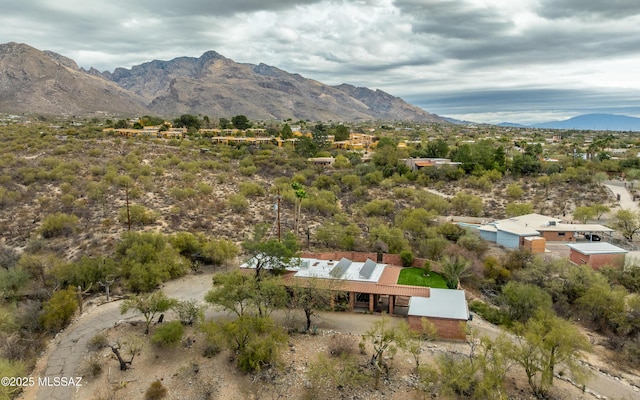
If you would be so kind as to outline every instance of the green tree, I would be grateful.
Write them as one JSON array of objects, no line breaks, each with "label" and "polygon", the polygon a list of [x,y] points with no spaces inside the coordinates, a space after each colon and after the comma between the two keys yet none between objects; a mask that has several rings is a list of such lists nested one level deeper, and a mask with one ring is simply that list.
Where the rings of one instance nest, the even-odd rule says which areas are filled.
[{"label": "green tree", "polygon": [[525,371],[530,386],[536,396],[544,396],[553,384],[554,373],[556,366],[561,365],[570,371],[573,380],[579,383],[583,381],[586,376],[585,370],[578,362],[580,355],[590,347],[588,339],[576,328],[569,322],[560,318],[549,312],[538,312],[525,324],[516,324],[515,331],[519,340],[514,349],[513,358]]},{"label": "green tree", "polygon": [[195,132],[201,128],[201,122],[198,116],[191,115],[187,114],[183,114],[178,118],[174,120],[174,126],[179,128],[182,127],[187,128],[191,132]]},{"label": "green tree", "polygon": [[283,308],[289,300],[286,290],[279,277],[274,277],[262,278],[258,280],[254,277],[246,275],[237,270],[232,272],[218,275],[214,278],[214,288],[207,293],[205,300],[212,304],[219,305],[238,316],[257,313],[261,316],[268,316],[275,308]]},{"label": "green tree", "polygon": [[75,291],[72,287],[65,290],[59,290],[53,293],[52,297],[43,305],[43,312],[40,317],[40,320],[44,328],[52,332],[57,332],[66,326],[70,321],[78,307],[78,304]]},{"label": "green tree", "polygon": [[389,366],[385,364],[385,358],[394,356],[398,349],[404,346],[406,338],[402,330],[397,327],[392,325],[390,319],[385,315],[373,323],[373,326],[362,335],[360,345],[361,349],[366,348],[366,344],[370,344],[373,350],[372,358],[369,364],[375,368],[375,382],[374,386],[377,391],[380,378],[383,368],[388,369]]},{"label": "green tree", "polygon": [[333,289],[337,288],[335,280],[320,280],[316,278],[309,278],[311,279],[297,280],[289,288],[292,294],[292,307],[300,309],[304,312],[306,320],[306,331],[310,331],[312,318],[319,311],[328,309],[334,294]]},{"label": "green tree", "polygon": [[449,152],[449,147],[446,141],[440,138],[429,142],[425,145],[424,156],[428,158],[444,158],[448,156]]},{"label": "green tree", "polygon": [[601,204],[598,203],[591,206],[592,208],[595,212],[597,220],[600,220],[602,216],[606,213],[610,211],[610,209],[608,206]]},{"label": "green tree", "polygon": [[478,216],[482,213],[483,209],[483,204],[482,199],[478,196],[473,195],[469,193],[463,192],[458,192],[451,200],[451,207],[457,215]]},{"label": "green tree", "polygon": [[168,239],[163,234],[148,232],[125,232],[116,247],[116,255],[115,260],[120,266],[119,271],[122,277],[126,280],[126,284],[129,289],[136,292],[147,292],[152,290],[163,281],[183,275],[185,271],[185,264],[175,249],[168,245]]},{"label": "green tree", "polygon": [[283,329],[277,326],[270,317],[247,315],[243,315],[232,320],[209,324],[205,329],[211,334],[221,337],[230,349],[237,354],[237,364],[241,371],[246,372],[258,371],[275,363],[278,359],[281,347],[286,342],[287,336]]},{"label": "green tree", "polygon": [[509,203],[505,208],[505,213],[508,218],[510,218],[522,215],[533,213],[534,209],[532,203],[517,203]]},{"label": "green tree", "polygon": [[245,130],[251,128],[251,125],[247,117],[243,115],[237,115],[233,117],[232,116],[231,122],[234,128],[242,130]]},{"label": "green tree", "polygon": [[122,303],[120,309],[121,314],[125,314],[130,310],[135,310],[144,316],[145,320],[145,334],[149,333],[150,325],[156,315],[167,311],[175,304],[175,300],[167,297],[162,291],[158,291],[148,294],[135,295],[131,296]]},{"label": "green tree", "polygon": [[334,141],[343,141],[348,140],[350,136],[349,133],[349,128],[341,124],[337,126],[336,126],[334,130]]},{"label": "green tree", "polygon": [[228,129],[232,127],[233,126],[229,120],[229,119],[222,117],[220,117],[219,120],[219,125],[220,129]]},{"label": "green tree", "polygon": [[281,139],[285,140],[288,139],[293,138],[293,133],[289,125],[285,123],[282,128],[280,134]]},{"label": "green tree", "polygon": [[284,271],[285,267],[291,263],[293,258],[297,255],[299,248],[296,237],[288,232],[282,240],[274,239],[266,239],[268,225],[262,224],[255,226],[253,237],[243,242],[242,247],[251,259],[248,261],[255,270],[256,279],[260,280],[262,270],[268,270],[276,274]]},{"label": "green tree", "polygon": [[596,211],[593,207],[587,206],[577,206],[573,212],[573,218],[584,224],[585,224],[590,220],[594,219],[596,216]]},{"label": "green tree", "polygon": [[630,241],[632,241],[634,236],[640,229],[640,220],[637,214],[630,210],[626,209],[620,209],[614,214],[613,219],[611,223],[612,228],[618,230],[624,237]]},{"label": "green tree", "polygon": [[506,309],[506,313],[512,321],[517,321],[523,323],[527,322],[537,311],[552,313],[552,297],[543,289],[534,285],[511,281],[506,284],[502,289],[502,293],[500,297],[500,302]]},{"label": "green tree", "polygon": [[456,255],[450,256],[445,254],[440,261],[442,272],[442,274],[449,289],[457,289],[459,285],[460,280],[470,275],[470,271],[471,261],[462,256]]}]

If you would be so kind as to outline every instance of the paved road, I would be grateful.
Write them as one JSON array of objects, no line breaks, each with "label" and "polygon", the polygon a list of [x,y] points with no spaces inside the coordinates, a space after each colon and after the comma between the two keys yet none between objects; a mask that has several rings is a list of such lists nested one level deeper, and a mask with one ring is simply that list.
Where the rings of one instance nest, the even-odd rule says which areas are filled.
[{"label": "paved road", "polygon": [[628,184],[625,187],[625,182],[621,181],[608,181],[603,184],[616,196],[620,194],[620,199],[618,202],[622,209],[628,209],[634,212],[640,210],[637,202],[633,200],[633,198],[631,194],[627,188]]},{"label": "paved road", "polygon": [[[59,377],[72,377],[80,375],[79,370],[86,354],[88,341],[102,330],[113,326],[121,320],[141,319],[140,316],[130,313],[121,316],[119,310],[120,300],[91,308],[55,339],[42,362],[46,363],[43,376],[52,378]],[[353,333],[357,335],[364,333],[379,316],[349,313],[323,313],[313,322],[320,328]],[[180,299],[194,299],[202,301],[206,292],[211,288],[211,274],[192,275],[167,283],[163,289],[168,296]],[[640,392],[628,383],[597,371],[588,382],[587,387],[595,392],[605,396],[610,399],[640,399]],[[25,400],[68,400],[74,398],[75,387],[36,387],[25,391],[21,398]],[[470,324],[472,328],[476,328],[481,333],[494,337],[499,334],[500,329],[476,317]],[[209,311],[206,316],[215,318],[223,313]],[[438,346],[445,348],[457,345],[451,342],[444,342]],[[393,318],[392,321],[396,323],[404,318]]]}]

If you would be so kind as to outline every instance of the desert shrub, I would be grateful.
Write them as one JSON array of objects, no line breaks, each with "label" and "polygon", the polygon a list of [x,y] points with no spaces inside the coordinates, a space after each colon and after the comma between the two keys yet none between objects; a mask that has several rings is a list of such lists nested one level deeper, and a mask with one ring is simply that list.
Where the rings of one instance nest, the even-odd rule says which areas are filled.
[{"label": "desert shrub", "polygon": [[200,183],[197,185],[197,189],[201,194],[205,195],[209,195],[212,194],[213,190],[213,188],[209,185],[205,183]]},{"label": "desert shrub", "polygon": [[339,213],[339,208],[336,202],[336,196],[334,192],[325,190],[315,191],[310,191],[310,192],[308,197],[302,200],[302,208],[303,208],[311,212],[316,212],[319,214],[327,216]]},{"label": "desert shrub", "polygon": [[203,319],[203,315],[202,308],[198,304],[197,300],[191,299],[193,300],[186,300],[177,302],[173,305],[172,310],[176,312],[180,321],[184,325],[192,325],[196,322]]},{"label": "desert shrub", "polygon": [[[155,223],[157,217],[156,213],[148,209],[142,205],[134,204],[129,206],[129,213],[132,225],[149,225]],[[127,207],[122,207],[119,211],[119,217],[118,219],[120,223],[127,224],[128,222]]]},{"label": "desert shrub", "polygon": [[44,238],[52,238],[62,236],[69,236],[77,231],[79,220],[77,216],[58,212],[57,213],[47,216],[44,220],[40,228],[40,232]]},{"label": "desert shrub", "polygon": [[167,389],[159,380],[155,380],[146,391],[144,398],[146,400],[159,400],[165,398],[167,395]]},{"label": "desert shrub", "polygon": [[[0,358],[0,377],[18,377],[25,376],[27,370],[23,362],[17,361],[12,361]],[[10,399],[14,397],[16,393],[16,388],[6,385],[0,385],[0,399]]]},{"label": "desert shrub", "polygon": [[476,254],[480,259],[485,254],[489,247],[487,242],[479,237],[473,234],[466,234],[457,239],[457,244],[466,249]]},{"label": "desert shrub", "polygon": [[341,335],[336,335],[330,342],[328,348],[330,355],[336,357],[340,357],[344,355],[352,354],[356,346],[355,340],[353,336]]},{"label": "desert shrub", "polygon": [[175,199],[179,201],[185,200],[189,198],[195,197],[197,193],[193,188],[184,188],[174,187],[169,190],[169,194]]},{"label": "desert shrub", "polygon": [[88,343],[88,349],[91,351],[96,351],[108,346],[109,342],[107,337],[106,335],[102,333],[98,333],[91,338]]},{"label": "desert shrub", "polygon": [[231,194],[227,199],[227,204],[231,209],[233,211],[238,213],[246,211],[249,207],[249,203],[245,196],[241,194]]},{"label": "desert shrub", "polygon": [[448,240],[438,235],[436,238],[430,239],[425,240],[423,252],[425,257],[431,260],[436,260],[440,259],[443,254],[445,249],[449,244]]},{"label": "desert shrub", "polygon": [[485,320],[493,324],[497,325],[501,325],[507,320],[507,316],[500,309],[491,306],[483,302],[477,300],[473,300],[469,305],[470,310],[475,313],[481,316]]},{"label": "desert shrub", "polygon": [[182,338],[185,329],[183,325],[180,321],[171,321],[160,326],[156,328],[151,338],[152,343],[164,347],[169,346],[173,346],[179,343]]},{"label": "desert shrub", "polygon": [[457,242],[460,237],[465,234],[465,230],[459,226],[455,224],[451,223],[445,223],[438,226],[436,230],[438,233],[448,240],[455,242]]},{"label": "desert shrub", "polygon": [[507,186],[506,191],[506,195],[510,198],[514,199],[518,199],[522,197],[524,193],[524,191],[521,186],[516,183],[512,183]]},{"label": "desert shrub", "polygon": [[239,192],[243,195],[248,197],[253,196],[263,196],[266,192],[265,188],[261,185],[257,183],[253,182],[241,182],[239,185]]},{"label": "desert shrub", "polygon": [[364,183],[370,186],[374,186],[379,184],[383,181],[384,177],[382,172],[380,171],[376,171],[368,173],[363,177],[363,183]]},{"label": "desert shrub", "polygon": [[56,332],[65,327],[71,320],[78,306],[75,290],[72,288],[68,288],[70,289],[55,291],[50,300],[45,303],[43,307],[43,312],[40,317],[41,322],[43,327],[49,331]]},{"label": "desert shrub", "polygon": [[241,167],[240,166],[239,171],[242,175],[246,176],[250,176],[254,175],[257,171],[258,168],[254,165],[253,166]]},{"label": "desert shrub", "polygon": [[103,367],[103,361],[97,354],[92,354],[85,362],[83,368],[85,374],[93,378],[98,377],[102,373]]},{"label": "desert shrub", "polygon": [[347,189],[353,190],[361,185],[361,180],[359,176],[352,174],[346,174],[348,175],[343,175],[340,180],[341,184]]},{"label": "desert shrub", "polygon": [[224,239],[213,240],[203,243],[201,254],[204,259],[214,265],[221,265],[232,259],[238,255],[239,249],[237,245],[231,241]]},{"label": "desert shrub", "polygon": [[320,175],[312,182],[312,186],[316,187],[318,189],[329,189],[336,184],[334,180],[331,176],[325,175]]},{"label": "desert shrub", "polygon": [[403,268],[404,267],[410,267],[415,259],[413,252],[409,250],[404,250],[399,253],[401,260]]},{"label": "desert shrub", "polygon": [[368,203],[363,206],[364,213],[368,216],[388,216],[392,214],[395,207],[394,202],[388,199],[374,199]]}]

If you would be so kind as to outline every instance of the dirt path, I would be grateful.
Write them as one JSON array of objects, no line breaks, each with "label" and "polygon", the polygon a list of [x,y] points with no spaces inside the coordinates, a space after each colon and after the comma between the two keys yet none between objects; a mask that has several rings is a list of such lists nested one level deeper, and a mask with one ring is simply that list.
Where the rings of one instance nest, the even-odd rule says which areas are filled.
[{"label": "dirt path", "polygon": [[[86,354],[88,341],[102,330],[112,327],[120,321],[142,318],[134,314],[121,315],[119,309],[120,301],[89,307],[85,313],[51,342],[48,349],[39,362],[33,376],[36,380],[43,377],[55,378],[81,376],[80,369]],[[319,329],[353,333],[357,335],[365,332],[380,315],[326,312],[319,315],[313,322]],[[591,390],[610,399],[640,399],[640,391],[626,380],[603,373],[596,370],[586,386]],[[170,297],[181,299],[195,299],[204,302],[203,297],[211,287],[212,273],[187,276],[165,284],[162,290]],[[20,398],[24,400],[68,400],[73,398],[77,388],[70,386],[36,386],[26,390]],[[501,329],[477,318],[470,322],[470,327],[476,329],[481,335],[485,334],[491,337],[496,337],[501,333]],[[438,342],[438,346],[445,348],[465,347],[465,343],[447,342]],[[206,318],[216,318],[225,313],[209,310]],[[392,323],[398,323],[405,318],[392,318]]]}]

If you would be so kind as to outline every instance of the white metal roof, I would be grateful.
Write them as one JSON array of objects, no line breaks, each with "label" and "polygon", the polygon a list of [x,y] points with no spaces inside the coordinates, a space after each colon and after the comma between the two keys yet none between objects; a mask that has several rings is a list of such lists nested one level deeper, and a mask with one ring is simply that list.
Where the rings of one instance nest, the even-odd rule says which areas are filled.
[{"label": "white metal roof", "polygon": [[[336,260],[324,260],[309,258],[301,258],[300,267],[286,268],[290,271],[296,271],[295,277],[302,278],[308,278],[312,277],[330,279],[341,279],[351,281],[355,281],[377,283],[386,265],[387,264],[377,264],[372,260],[368,268],[372,268],[369,276],[364,276],[359,273],[366,263],[360,262],[351,262],[343,271],[339,276],[332,276],[331,271],[341,262]],[[342,265],[348,265],[344,261]],[[374,267],[372,263],[376,265]]]},{"label": "white metal roof", "polygon": [[605,226],[597,224],[566,224],[562,223],[564,224],[559,224],[535,228],[540,231],[555,231],[578,232],[613,232],[614,230]]},{"label": "white metal roof", "polygon": [[610,243],[604,242],[590,242],[588,243],[579,243],[567,244],[568,247],[585,255],[600,254],[624,254],[629,252],[622,248],[616,246]]},{"label": "white metal roof", "polygon": [[465,292],[461,290],[444,289],[430,288],[430,298],[420,297],[411,297],[409,304],[408,315],[412,316],[442,318],[464,320],[468,320],[469,315],[467,303],[465,296]]},{"label": "white metal roof", "polygon": [[539,235],[538,231],[532,227],[524,225],[514,222],[506,221],[508,222],[502,222],[496,223],[497,230],[520,236],[532,236]]}]

